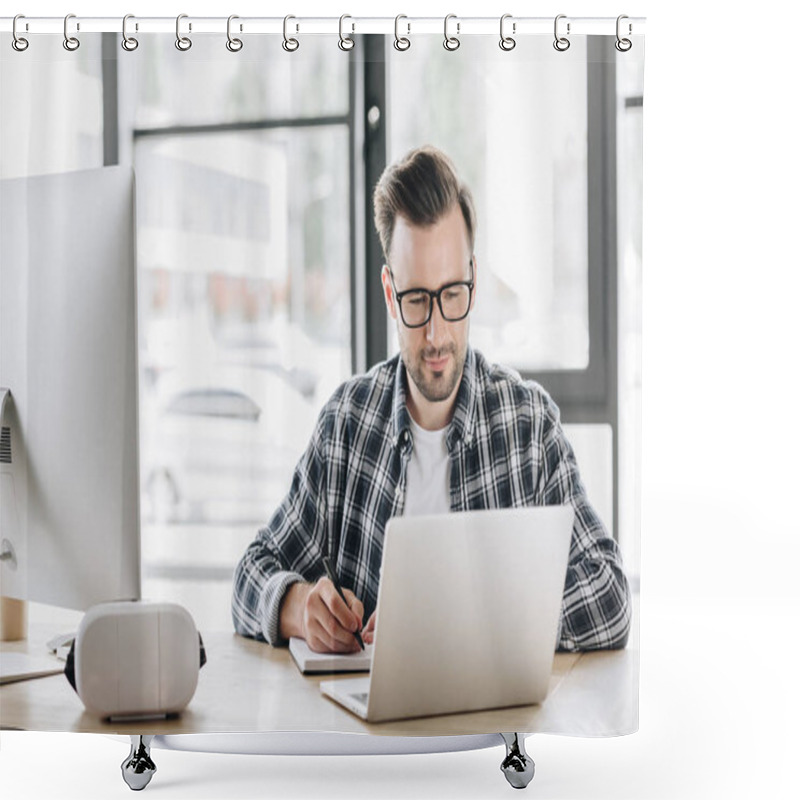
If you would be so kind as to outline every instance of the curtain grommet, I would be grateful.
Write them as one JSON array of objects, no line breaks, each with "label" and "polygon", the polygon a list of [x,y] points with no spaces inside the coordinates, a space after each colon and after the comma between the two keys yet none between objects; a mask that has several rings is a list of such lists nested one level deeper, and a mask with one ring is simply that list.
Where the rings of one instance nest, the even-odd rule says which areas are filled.
[{"label": "curtain grommet", "polygon": [[[73,52],[79,48],[80,42],[77,37],[69,35],[68,26],[69,20],[76,18],[76,15],[70,13],[65,16],[64,21],[64,35],[63,48],[70,52]],[[79,24],[77,24],[77,30],[79,30]]]},{"label": "curtain grommet", "polygon": [[[121,47],[128,52],[131,52],[137,49],[139,45],[138,39],[134,37],[129,36],[127,30],[127,24],[129,19],[133,19],[135,15],[127,14],[123,17],[122,28],[122,36]],[[138,24],[136,28],[138,31]]]},{"label": "curtain grommet", "polygon": [[12,31],[12,46],[15,51],[20,52],[24,52],[29,46],[29,41],[25,38],[20,36],[17,31],[17,24],[19,19],[25,19],[25,15],[18,14],[13,18]]},{"label": "curtain grommet", "polygon": [[[176,20],[176,38],[175,45],[178,50],[185,52],[189,50],[192,46],[192,40],[188,37],[182,35],[180,31],[180,23],[182,19],[188,18],[188,14],[179,14]],[[191,32],[191,22],[189,25],[189,29]]]},{"label": "curtain grommet", "polygon": [[[355,42],[352,38],[344,35],[343,28],[344,21],[347,19],[352,19],[351,15],[347,14],[343,14],[339,20],[339,37],[338,48],[344,52],[348,52],[354,48]],[[351,22],[351,33],[355,32],[355,25]]]},{"label": "curtain grommet", "polygon": [[[503,14],[500,20],[500,39],[499,46],[503,51],[508,52],[514,49],[516,45],[516,41],[513,37],[505,35],[505,21],[512,18],[512,14]],[[516,24],[512,22],[512,33],[516,33]]]},{"label": "curtain grommet", "polygon": [[399,23],[401,19],[408,19],[405,14],[396,15],[394,29],[394,41],[393,45],[395,49],[401,52],[407,51],[411,46],[411,42],[408,36],[410,33],[410,23],[406,23],[407,25],[407,36],[401,37],[399,34]]},{"label": "curtain grommet", "polygon": [[293,20],[297,18],[292,15],[288,15],[284,18],[283,27],[283,38],[282,47],[287,52],[295,52],[299,47],[299,43],[298,39],[288,36],[288,24],[289,20]]},{"label": "curtain grommet", "polygon": [[[621,23],[623,19],[629,19],[628,15],[621,15],[617,17],[616,26],[616,41],[614,45],[617,51],[622,52],[628,52],[632,47],[632,41],[628,38],[621,37]],[[632,29],[632,25],[628,22],[628,35],[631,35]]]},{"label": "curtain grommet", "polygon": [[[553,45],[556,50],[560,52],[564,52],[569,49],[571,43],[569,39],[564,36],[559,36],[559,20],[568,18],[564,14],[560,14],[555,17],[554,24],[554,35],[555,39]],[[566,30],[566,35],[570,35],[570,23],[567,21]]]},{"label": "curtain grommet", "polygon": [[232,15],[228,17],[227,24],[227,36],[226,47],[228,51],[233,53],[241,51],[243,47],[243,43],[241,39],[232,36],[231,28],[231,24],[234,19],[239,19],[238,15]]},{"label": "curtain grommet", "polygon": [[[461,43],[457,35],[455,36],[450,36],[448,32],[449,21],[452,19],[457,19],[456,14],[449,14],[445,17],[444,24],[444,38],[443,45],[446,50],[452,52],[458,49]],[[456,34],[460,33],[460,23],[456,22]]]}]

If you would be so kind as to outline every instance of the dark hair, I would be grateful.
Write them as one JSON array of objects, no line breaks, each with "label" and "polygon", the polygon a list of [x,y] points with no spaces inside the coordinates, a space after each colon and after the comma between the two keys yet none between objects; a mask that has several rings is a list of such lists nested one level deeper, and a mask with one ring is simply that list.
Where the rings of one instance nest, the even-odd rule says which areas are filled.
[{"label": "dark hair", "polygon": [[419,226],[431,226],[458,204],[461,209],[467,229],[471,250],[474,246],[476,217],[471,190],[459,180],[451,159],[437,148],[427,145],[411,151],[402,159],[386,168],[374,189],[373,198],[375,224],[387,262],[397,215],[404,217],[409,223]]}]

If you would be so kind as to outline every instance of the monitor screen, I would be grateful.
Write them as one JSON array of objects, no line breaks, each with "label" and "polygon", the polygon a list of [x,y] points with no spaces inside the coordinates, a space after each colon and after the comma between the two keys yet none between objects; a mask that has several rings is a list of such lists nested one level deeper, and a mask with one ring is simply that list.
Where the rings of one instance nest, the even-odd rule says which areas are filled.
[{"label": "monitor screen", "polygon": [[83,610],[96,603],[116,599],[137,599],[140,595],[137,336],[133,171],[129,168],[108,168],[0,181],[0,387],[4,390],[0,471],[0,539],[9,557],[1,562],[0,591],[6,596]]}]

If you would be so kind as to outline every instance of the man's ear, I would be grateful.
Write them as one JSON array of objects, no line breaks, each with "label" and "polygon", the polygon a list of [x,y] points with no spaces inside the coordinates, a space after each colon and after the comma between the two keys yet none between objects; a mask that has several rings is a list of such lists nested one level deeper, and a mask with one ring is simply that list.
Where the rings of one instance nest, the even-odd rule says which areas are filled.
[{"label": "man's ear", "polygon": [[477,291],[477,260],[475,255],[473,253],[472,260],[472,274],[473,286],[470,310],[473,309],[475,304]]},{"label": "man's ear", "polygon": [[392,286],[388,265],[384,264],[381,273],[381,278],[387,311],[391,318],[396,320],[396,307],[394,302]]}]

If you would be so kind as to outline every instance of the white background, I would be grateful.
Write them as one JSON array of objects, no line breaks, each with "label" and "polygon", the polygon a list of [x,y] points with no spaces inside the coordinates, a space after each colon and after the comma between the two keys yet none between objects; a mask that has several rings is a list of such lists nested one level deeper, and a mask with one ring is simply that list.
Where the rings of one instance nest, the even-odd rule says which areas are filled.
[{"label": "white background", "polygon": [[[491,16],[498,15],[646,16],[645,112],[643,492],[640,732],[610,741],[535,736],[527,743],[538,770],[526,796],[540,798],[627,798],[796,797],[799,698],[796,655],[800,622],[799,421],[797,392],[800,282],[797,231],[800,226],[796,46],[800,13],[787,3],[719,4],[717,13],[686,0],[620,6],[608,2],[495,6],[484,2],[405,1],[400,5],[348,0],[347,7],[303,0],[281,5],[237,1],[236,7],[221,3],[83,2],[80,7],[52,1],[5,9],[3,14],[104,16],[131,13],[143,16],[209,15],[431,15]],[[348,797],[509,797],[512,793],[498,769],[503,754],[500,748],[474,753],[403,757],[304,758],[202,755],[154,751],[159,771],[146,792],[154,798]],[[1,733],[0,778],[4,798],[101,798],[130,796],[118,770],[128,746],[100,735]]]}]

